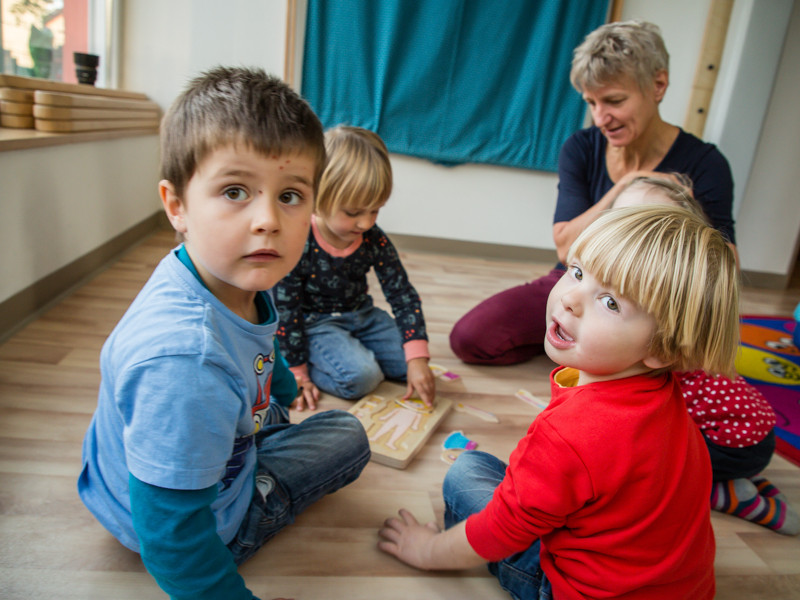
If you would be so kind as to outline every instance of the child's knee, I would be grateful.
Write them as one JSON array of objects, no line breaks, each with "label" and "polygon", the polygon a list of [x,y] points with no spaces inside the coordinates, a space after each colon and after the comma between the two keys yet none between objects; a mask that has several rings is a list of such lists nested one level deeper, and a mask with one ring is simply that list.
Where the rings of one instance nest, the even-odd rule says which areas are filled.
[{"label": "child's knee", "polygon": [[442,484],[443,494],[445,501],[463,489],[466,485],[473,467],[474,459],[473,453],[469,452],[463,452],[450,467],[446,473]]},{"label": "child's knee", "polygon": [[338,392],[337,395],[347,400],[357,400],[375,390],[379,384],[383,381],[384,375],[378,364],[374,362],[371,364],[366,364],[362,366],[360,371],[349,375],[345,373],[341,375],[336,383]]},{"label": "child's knee", "polygon": [[349,444],[369,449],[369,441],[363,425],[353,414],[345,411],[328,411],[333,422],[328,426],[339,435],[341,439],[346,440]]},{"label": "child's knee", "polygon": [[[318,441],[322,440],[327,449],[325,460],[329,461],[332,469],[329,474],[340,478],[340,484],[345,485],[357,478],[361,471],[367,464],[371,456],[370,444],[365,429],[357,417],[347,411],[339,410],[332,410],[312,416],[308,421],[313,422],[318,431],[314,434]],[[338,469],[342,470],[340,474],[333,473]]]},{"label": "child's knee", "polygon": [[494,456],[485,452],[472,450],[464,452],[457,458],[446,473],[443,483],[443,494],[446,499],[462,493],[466,490],[480,494],[492,494],[495,488],[502,480],[505,474],[506,465]]},{"label": "child's knee", "polygon": [[474,362],[484,358],[478,343],[480,336],[473,325],[473,321],[465,317],[456,323],[450,333],[449,338],[450,346],[455,355],[462,360],[466,362]]}]

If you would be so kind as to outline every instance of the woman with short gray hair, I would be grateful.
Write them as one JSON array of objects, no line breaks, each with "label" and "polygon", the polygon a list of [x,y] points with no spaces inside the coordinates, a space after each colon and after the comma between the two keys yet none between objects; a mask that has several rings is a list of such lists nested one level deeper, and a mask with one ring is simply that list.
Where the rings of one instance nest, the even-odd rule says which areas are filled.
[{"label": "woman with short gray hair", "polygon": [[[694,195],[713,226],[722,232],[735,251],[735,235],[732,215],[733,183],[728,162],[715,146],[705,142],[662,119],[658,110],[669,84],[669,57],[658,27],[654,24],[640,21],[607,23],[589,34],[574,51],[570,80],[589,106],[594,126],[580,130],[567,139],[560,152],[558,195],[553,228],[553,235],[559,260],[563,261],[571,244],[612,202],[621,189],[638,176],[671,178],[673,173],[685,173],[693,183]],[[522,362],[543,353],[546,301],[550,291],[564,272],[564,265],[559,263],[547,276],[502,292],[485,300],[459,320],[450,334],[451,347],[457,356],[467,363],[504,365]]]}]

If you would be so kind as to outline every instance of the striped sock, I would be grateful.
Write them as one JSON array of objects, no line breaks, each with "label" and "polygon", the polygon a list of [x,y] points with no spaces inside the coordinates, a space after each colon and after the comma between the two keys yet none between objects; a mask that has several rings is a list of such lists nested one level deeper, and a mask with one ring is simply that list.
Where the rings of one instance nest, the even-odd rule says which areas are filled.
[{"label": "striped sock", "polygon": [[780,490],[776,487],[767,479],[762,474],[749,478],[757,488],[760,496],[776,498],[784,502],[788,501],[787,500]]},{"label": "striped sock", "polygon": [[712,487],[711,508],[718,511],[734,515],[769,528],[786,535],[797,535],[800,531],[800,521],[797,514],[790,508],[788,504],[774,497],[767,497],[759,495],[757,486],[749,479],[741,478],[733,480],[715,482]]}]

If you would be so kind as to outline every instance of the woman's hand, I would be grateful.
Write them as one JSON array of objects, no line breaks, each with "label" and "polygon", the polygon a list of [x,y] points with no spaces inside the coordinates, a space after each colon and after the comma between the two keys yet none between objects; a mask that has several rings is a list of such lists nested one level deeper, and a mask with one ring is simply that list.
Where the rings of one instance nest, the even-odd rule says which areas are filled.
[{"label": "woman's hand", "polygon": [[641,170],[637,170],[629,172],[622,176],[596,204],[571,220],[554,223],[553,228],[553,236],[559,261],[564,263],[570,247],[580,234],[606,210],[610,209],[614,201],[619,194],[630,182],[639,177],[651,177],[677,181],[673,175],[669,173]]},{"label": "woman's hand", "polygon": [[402,399],[407,399],[413,396],[415,391],[418,396],[426,406],[431,407],[435,398],[436,388],[435,378],[428,365],[428,358],[422,357],[409,360],[407,366],[407,390]]}]

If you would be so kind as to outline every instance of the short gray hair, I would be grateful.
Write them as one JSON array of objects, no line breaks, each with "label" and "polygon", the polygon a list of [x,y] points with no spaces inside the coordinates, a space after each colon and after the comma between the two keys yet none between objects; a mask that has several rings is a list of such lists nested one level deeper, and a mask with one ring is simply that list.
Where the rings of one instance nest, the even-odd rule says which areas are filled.
[{"label": "short gray hair", "polygon": [[633,20],[605,24],[587,35],[583,42],[574,50],[570,78],[572,85],[581,94],[588,88],[594,88],[613,82],[624,76],[631,77],[643,90],[651,83],[659,71],[669,71],[669,56],[658,26],[645,21]]}]

